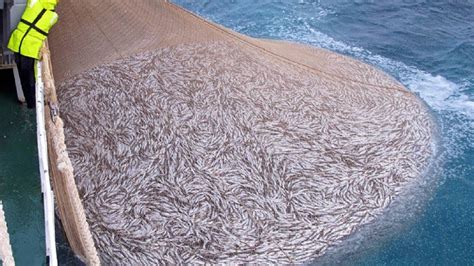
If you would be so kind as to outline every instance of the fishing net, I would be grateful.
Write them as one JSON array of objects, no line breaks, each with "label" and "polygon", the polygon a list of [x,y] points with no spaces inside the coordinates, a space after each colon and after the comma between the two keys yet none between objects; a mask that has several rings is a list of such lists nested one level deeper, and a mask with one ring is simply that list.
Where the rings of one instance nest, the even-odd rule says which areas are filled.
[{"label": "fishing net", "polygon": [[0,263],[3,265],[7,266],[14,265],[14,263],[11,246],[10,247],[10,242],[5,216],[3,209],[3,205],[1,201],[0,202]]},{"label": "fishing net", "polygon": [[47,98],[53,107],[59,104],[61,118],[53,115],[48,121],[53,183],[65,232],[74,251],[88,263],[121,264],[198,263],[296,263],[307,262],[323,255],[326,250],[381,214],[398,194],[424,173],[432,155],[433,123],[423,103],[396,81],[374,67],[326,50],[285,42],[250,38],[204,20],[168,2],[152,0],[136,1],[84,1],[62,0],[58,8],[61,20],[49,38],[58,99],[53,81],[45,87],[50,88]]}]

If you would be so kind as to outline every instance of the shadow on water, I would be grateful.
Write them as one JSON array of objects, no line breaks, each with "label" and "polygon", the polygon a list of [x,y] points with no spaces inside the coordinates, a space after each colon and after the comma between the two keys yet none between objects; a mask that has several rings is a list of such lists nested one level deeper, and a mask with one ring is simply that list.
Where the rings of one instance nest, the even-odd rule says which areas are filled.
[{"label": "shadow on water", "polygon": [[1,70],[0,75],[0,197],[3,201],[6,219],[8,225],[13,253],[17,265],[39,265],[45,263],[44,252],[44,228],[42,208],[40,180],[38,167],[35,126],[35,113],[18,104],[16,97],[12,70]]},{"label": "shadow on water", "polygon": [[81,260],[76,257],[71,248],[68,242],[60,221],[58,217],[57,216],[55,221],[56,229],[56,238],[57,248],[58,264],[60,265],[77,266],[81,266],[86,265]]},{"label": "shadow on water", "polygon": [[[37,151],[35,117],[35,112],[18,103],[16,96],[13,74],[11,70],[0,70],[0,198],[3,202],[6,219],[8,226],[13,253],[17,265],[42,265],[46,264],[45,255],[43,206],[41,196],[41,189]],[[58,260],[60,265],[82,265],[78,259],[74,257],[66,240],[60,224],[56,222]]]}]

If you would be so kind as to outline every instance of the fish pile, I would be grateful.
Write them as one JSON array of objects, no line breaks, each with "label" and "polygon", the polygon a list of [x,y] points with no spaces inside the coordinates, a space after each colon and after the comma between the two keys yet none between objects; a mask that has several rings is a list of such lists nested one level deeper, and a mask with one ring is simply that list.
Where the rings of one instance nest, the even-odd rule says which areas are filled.
[{"label": "fish pile", "polygon": [[105,264],[258,263],[303,263],[319,257],[330,247],[339,243],[363,224],[367,224],[380,214],[403,189],[424,172],[432,156],[433,122],[423,103],[407,91],[326,77],[302,68],[288,66],[267,56],[242,50],[226,41],[202,44],[184,44],[142,53],[90,69],[61,83],[58,92],[65,128],[66,142],[86,214],[101,260]]}]

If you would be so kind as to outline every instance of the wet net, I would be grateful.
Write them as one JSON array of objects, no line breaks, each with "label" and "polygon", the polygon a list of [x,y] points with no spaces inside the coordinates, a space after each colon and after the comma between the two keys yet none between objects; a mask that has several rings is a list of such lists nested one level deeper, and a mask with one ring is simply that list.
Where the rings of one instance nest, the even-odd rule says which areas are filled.
[{"label": "wet net", "polygon": [[[46,115],[54,188],[64,229],[74,252],[90,264],[225,263],[300,263],[310,261],[325,254],[326,250],[381,214],[399,194],[424,172],[432,157],[433,123],[423,103],[396,81],[373,67],[330,51],[285,42],[250,38],[204,20],[168,2],[152,0],[136,1],[84,1],[62,0],[59,6],[60,22],[49,38],[55,77],[45,68],[47,96],[53,115]],[[47,52],[44,57],[47,66],[49,58]]]},{"label": "wet net", "polygon": [[3,205],[1,201],[0,202],[0,264],[7,266],[14,265],[14,262],[10,242],[5,216],[3,209]]}]

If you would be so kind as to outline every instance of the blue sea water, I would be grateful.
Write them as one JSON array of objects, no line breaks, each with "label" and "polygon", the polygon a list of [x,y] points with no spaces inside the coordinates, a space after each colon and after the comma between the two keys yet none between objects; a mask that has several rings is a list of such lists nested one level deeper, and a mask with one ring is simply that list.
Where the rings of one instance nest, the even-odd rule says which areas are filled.
[{"label": "blue sea water", "polygon": [[402,220],[403,226],[393,226],[382,232],[387,237],[380,237],[373,241],[363,241],[359,250],[362,255],[344,257],[337,263],[367,265],[474,265],[474,0],[468,0],[414,0],[410,1],[364,0],[289,0],[283,1],[257,0],[211,0],[203,1],[175,0],[174,2],[195,13],[237,31],[254,37],[289,40],[321,47],[351,56],[383,69],[421,97],[431,109],[440,125],[440,164],[429,175],[436,176],[436,180],[418,192],[422,198],[428,195],[428,200],[417,209],[409,219]]}]

